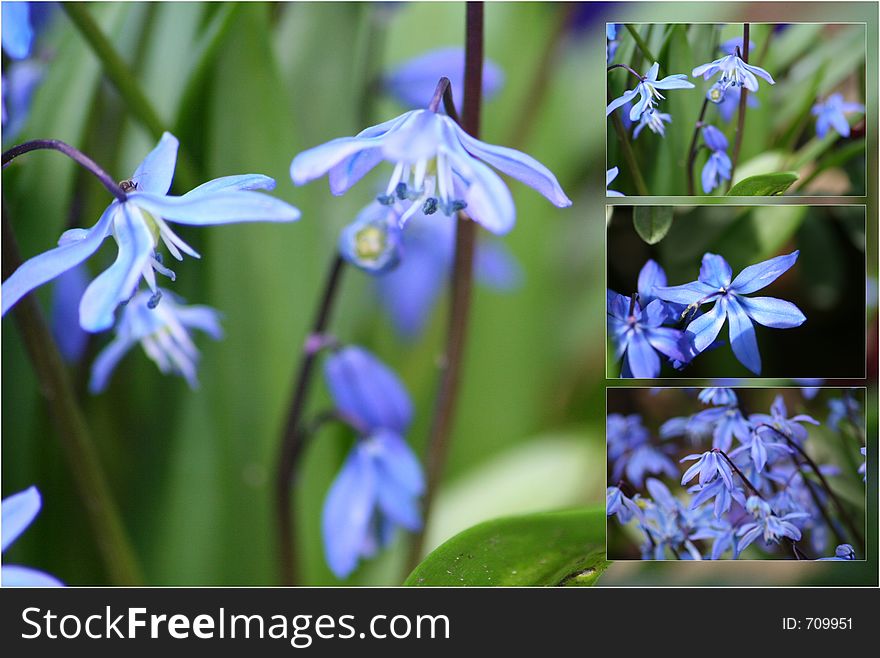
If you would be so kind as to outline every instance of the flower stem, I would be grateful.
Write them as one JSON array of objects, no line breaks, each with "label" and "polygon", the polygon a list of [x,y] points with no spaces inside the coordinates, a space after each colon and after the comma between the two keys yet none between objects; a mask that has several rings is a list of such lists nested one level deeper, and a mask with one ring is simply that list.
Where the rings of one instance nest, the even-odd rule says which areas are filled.
[{"label": "flower stem", "polygon": [[697,146],[698,137],[703,124],[705,115],[708,105],[708,99],[704,98],[703,103],[698,120],[695,124],[694,130],[688,151],[688,161],[687,165],[688,183],[688,196],[695,196],[695,188],[693,174],[693,169],[698,151]]},{"label": "flower stem", "polygon": [[630,24],[624,24],[624,26],[632,36],[636,44],[643,55],[652,65],[658,61],[651,52],[648,46],[634,27]]},{"label": "flower stem", "polygon": [[[40,385],[40,390],[48,405],[72,475],[91,526],[103,564],[110,582],[116,585],[134,586],[142,583],[141,571],[98,457],[97,451],[84,416],[78,404],[69,376],[35,297],[31,293],[20,300],[14,310],[14,317]],[[2,214],[2,262],[4,279],[18,268],[22,261],[11,223],[4,208]]]},{"label": "flower stem", "polygon": [[[83,3],[71,2],[63,2],[59,4],[88,44],[95,55],[101,62],[104,72],[132,113],[152,135],[157,141],[167,129],[154,107],[138,84],[134,74],[104,34]],[[186,188],[196,187],[197,181],[192,165],[185,152],[179,152],[177,163],[177,177]]]},{"label": "flower stem", "polygon": [[462,124],[454,104],[453,93],[450,80],[443,76],[438,82],[431,100],[427,108],[431,112],[437,112],[442,101],[446,114],[457,123]]},{"label": "flower stem", "polygon": [[[738,116],[730,177],[727,188],[728,194],[734,183],[735,173],[739,157],[743,136],[747,103],[748,89],[743,86],[740,89],[740,95],[738,111]],[[743,43],[741,55],[743,62],[748,63],[749,49],[749,35],[750,27],[749,23],[743,23]]]},{"label": "flower stem", "polygon": [[649,194],[647,187],[639,167],[626,131],[616,111],[611,114],[612,124],[617,134],[623,154],[637,191],[638,195],[643,196],[648,196]]},{"label": "flower stem", "polygon": [[90,158],[75,148],[59,140],[32,140],[15,146],[2,153],[2,167],[4,168],[14,159],[19,156],[32,151],[45,149],[58,151],[69,157],[91,173],[121,202],[126,202],[127,196],[120,186],[109,174]]},{"label": "flower stem", "polygon": [[284,432],[281,440],[275,484],[281,582],[288,586],[296,584],[297,578],[294,539],[294,527],[291,491],[306,435],[301,429],[302,419],[306,406],[318,350],[313,348],[315,343],[326,331],[344,270],[345,262],[338,253],[333,258],[310,332],[305,341]]},{"label": "flower stem", "polygon": [[847,512],[839,498],[831,488],[826,479],[815,462],[798,443],[794,441],[786,434],[771,426],[761,422],[757,427],[764,427],[772,431],[777,435],[784,439],[788,446],[795,450],[804,460],[819,480],[823,488],[833,502],[839,513],[841,518],[849,530],[852,536],[863,550],[865,546],[862,534]]},{"label": "flower stem", "polygon": [[846,543],[846,539],[841,533],[826,509],[812,483],[801,470],[803,464],[796,459],[794,455],[790,455],[790,459],[796,470],[801,476],[815,506],[821,514],[827,526],[835,536],[838,544],[842,544]]},{"label": "flower stem", "polygon": [[[435,400],[435,410],[428,437],[426,463],[426,488],[423,500],[424,520],[421,529],[414,535],[410,548],[408,570],[414,568],[420,560],[424,545],[425,533],[433,507],[433,502],[446,462],[459,387],[469,318],[473,283],[473,265],[476,237],[476,224],[461,211],[457,219],[455,243],[455,252],[451,285],[451,304],[443,365],[441,369],[439,387]],[[479,138],[482,88],[484,2],[467,2],[466,7],[466,33],[464,95],[461,127],[474,138]]]},{"label": "flower stem", "polygon": [[623,68],[629,72],[641,82],[645,79],[633,69],[627,65],[618,63],[619,64],[614,64],[607,67],[606,71],[609,72],[617,68]]}]

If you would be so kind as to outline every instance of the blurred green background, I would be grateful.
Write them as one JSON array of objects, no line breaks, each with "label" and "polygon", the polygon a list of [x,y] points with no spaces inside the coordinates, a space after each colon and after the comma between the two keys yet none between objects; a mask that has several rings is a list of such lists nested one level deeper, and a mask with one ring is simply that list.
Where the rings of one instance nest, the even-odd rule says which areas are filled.
[{"label": "blurred green background", "polygon": [[[277,177],[277,194],[303,210],[303,220],[288,226],[231,226],[180,231],[204,258],[180,263],[175,289],[193,303],[209,303],[224,312],[225,341],[202,341],[201,389],[193,394],[181,380],[163,377],[139,350],[128,355],[104,396],[81,395],[125,522],[151,585],[262,585],[276,582],[271,480],[294,367],[339,229],[351,220],[389,170],[385,168],[340,199],[331,196],[324,181],[294,189],[287,174],[291,157],[301,150],[363,128],[357,117],[371,51],[379,71],[435,47],[463,44],[463,3],[350,4],[102,3],[87,7],[131,68],[202,179],[253,171]],[[797,3],[590,3],[587,28],[578,34],[561,29],[565,8],[534,3],[491,3],[486,10],[486,54],[502,67],[508,79],[501,95],[484,106],[482,138],[524,150],[551,167],[575,205],[559,211],[531,190],[513,182],[518,224],[506,242],[525,270],[524,286],[508,295],[477,289],[461,400],[448,468],[428,535],[429,548],[476,522],[501,515],[602,503],[604,491],[605,345],[603,142],[603,88],[606,82],[604,21],[791,20],[877,20],[866,5]],[[73,585],[106,582],[63,456],[12,320],[2,322],[2,495],[36,484],[44,494],[44,512],[3,558],[50,571]],[[51,62],[20,140],[52,136],[78,146],[119,179],[127,176],[155,143],[101,74],[99,63],[62,13],[42,38]],[[74,207],[77,226],[91,226],[109,201],[105,191],[58,154],[31,154],[3,172],[3,199],[26,257],[54,246]],[[445,310],[441,305],[423,339],[406,345],[377,310],[367,276],[348,272],[333,328],[339,338],[367,346],[400,372],[417,404],[417,422],[408,439],[421,453],[432,404]],[[319,524],[322,501],[352,439],[346,432],[320,433],[307,451],[297,492],[298,542],[306,585],[336,584],[321,554]],[[599,584],[766,582],[767,574],[742,565],[682,575],[681,568],[612,564]],[[400,584],[405,548],[399,538],[392,550],[355,572],[350,584]],[[876,181],[868,179],[869,271],[876,277]],[[868,74],[869,117],[876,117],[876,46],[871,45]],[[368,125],[397,115],[404,109],[379,99]],[[786,569],[773,577],[790,584],[815,575]],[[113,256],[107,247],[89,263],[96,274]],[[46,309],[52,292],[48,285],[37,294]],[[314,411],[327,407],[322,393],[312,398]],[[875,547],[876,507],[868,509]],[[876,21],[868,29],[869,44],[877,43]],[[213,51],[204,36],[223,35]],[[876,152],[876,130],[871,130],[868,153]]]},{"label": "blurred green background", "polygon": [[[747,108],[742,144],[733,183],[753,175],[794,171],[799,177],[788,194],[858,196],[865,194],[866,141],[864,116],[857,113],[847,116],[854,127],[849,138],[842,138],[833,130],[820,140],[816,134],[812,105],[833,93],[841,93],[846,101],[866,104],[866,25],[845,23],[844,15],[833,17],[834,24],[790,24],[795,19],[810,18],[792,9],[781,24],[772,25],[767,15],[755,17],[750,27],[750,63],[766,69],[776,81],[774,86],[760,78],[758,92],[748,95],[757,99],[757,106]],[[689,147],[707,90],[718,76],[706,81],[690,76],[694,68],[722,57],[716,46],[730,39],[743,37],[742,24],[636,24],[632,25],[660,66],[659,80],[671,74],[685,74],[696,88],[664,92],[657,110],[672,116],[664,137],[645,129],[635,140],[629,130],[631,145],[649,195],[687,195],[687,163]],[[611,187],[630,196],[638,193],[610,117],[607,123],[608,148],[607,155],[608,168],[619,166],[621,174]],[[619,44],[612,63],[627,64],[642,75],[651,67],[631,34],[621,25],[618,34]],[[716,105],[709,103],[703,120],[726,134],[730,147],[727,152],[733,160],[737,112],[725,123]],[[633,76],[621,68],[608,72],[608,102],[618,97],[637,83]],[[703,148],[696,160],[693,172],[696,194],[703,196],[700,173],[709,153]],[[726,182],[712,193],[717,196],[727,192]]]}]

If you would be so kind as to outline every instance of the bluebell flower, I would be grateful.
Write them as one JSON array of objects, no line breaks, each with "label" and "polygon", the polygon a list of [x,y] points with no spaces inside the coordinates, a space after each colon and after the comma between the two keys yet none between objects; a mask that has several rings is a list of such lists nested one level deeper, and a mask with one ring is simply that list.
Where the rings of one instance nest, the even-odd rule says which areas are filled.
[{"label": "bluebell flower", "polygon": [[12,59],[23,59],[29,56],[34,36],[34,32],[31,24],[29,3],[25,2],[4,0],[2,4],[2,34],[0,38],[3,52]]},{"label": "bluebell flower", "polygon": [[819,558],[818,561],[848,561],[855,560],[856,556],[854,548],[849,544],[841,544],[836,547],[834,557]]},{"label": "bluebell flower", "polygon": [[649,441],[650,437],[648,430],[644,427],[640,414],[625,415],[613,413],[606,416],[606,434],[607,452],[609,460],[615,460],[627,452]]},{"label": "bluebell flower", "polygon": [[611,197],[622,197],[626,195],[618,191],[612,190],[607,189],[609,184],[618,176],[619,170],[617,166],[614,167],[606,171],[606,196]]},{"label": "bluebell flower", "polygon": [[[426,52],[408,60],[393,69],[382,77],[382,85],[385,91],[403,106],[413,109],[423,107],[426,99],[430,99],[441,77],[449,78],[454,92],[464,89],[465,52],[463,47],[443,47]],[[487,58],[483,61],[482,84],[482,92],[484,100],[490,100],[497,95],[504,83],[504,71],[494,62]],[[462,93],[457,93],[452,96],[457,109],[461,113]]]},{"label": "bluebell flower", "polygon": [[669,419],[662,424],[659,429],[659,434],[662,439],[667,440],[673,438],[682,437],[686,438],[694,445],[701,443],[708,437],[713,434],[714,427],[714,423],[703,420],[694,415],[689,417],[677,417]]},{"label": "bluebell flower", "polygon": [[419,462],[403,438],[412,421],[412,404],[402,383],[394,373],[367,351],[357,347],[346,347],[331,355],[325,363],[325,378],[338,414],[355,429],[359,437],[329,490],[322,512],[322,531],[327,562],[336,577],[345,578],[355,569],[360,559],[370,557],[390,541],[396,526],[415,531],[421,527],[418,499],[424,491],[424,479]]},{"label": "bluebell flower", "polygon": [[[20,536],[33,521],[41,509],[42,503],[40,494],[36,487],[32,486],[27,489],[3,499],[0,508],[0,527],[2,527],[2,553],[6,551],[9,546]],[[4,564],[0,570],[0,579],[4,587],[64,587],[63,583],[53,576],[32,568],[15,565]],[[6,8],[4,2],[4,23]]]},{"label": "bluebell flower", "polygon": [[717,82],[723,91],[730,87],[743,87],[752,92],[758,91],[758,84],[757,77],[761,77],[771,85],[775,83],[770,73],[759,67],[748,64],[735,54],[729,54],[712,62],[701,65],[693,69],[692,76],[697,77],[702,76],[706,81],[718,73],[722,73]]},{"label": "bluebell flower", "polygon": [[625,358],[621,372],[621,377],[654,378],[660,374],[661,363],[657,352],[677,361],[688,362],[691,356],[690,345],[680,330],[662,326],[668,316],[666,306],[659,300],[654,300],[642,310],[638,303],[608,289],[607,297],[608,331],[615,345],[615,359]]},{"label": "bluebell flower", "polygon": [[[741,94],[741,87],[725,87],[718,83],[714,83],[707,93],[707,98],[714,103],[722,119],[726,122],[730,122],[734,115],[738,110]],[[750,94],[747,98],[746,103],[748,107],[753,108],[759,107],[760,104],[755,94]]]},{"label": "bluebell flower", "polygon": [[791,513],[780,517],[773,512],[770,505],[756,496],[751,496],[747,502],[747,508],[756,520],[742,525],[737,529],[737,535],[740,539],[740,552],[761,536],[765,544],[776,543],[785,536],[797,542],[801,537],[801,530],[791,521],[809,517],[807,513]]},{"label": "bluebell flower", "polygon": [[706,405],[721,406],[734,406],[738,404],[738,400],[734,389],[723,387],[708,387],[700,390],[698,397],[699,401]]},{"label": "bluebell flower", "polygon": [[799,414],[789,418],[787,414],[787,409],[784,399],[781,395],[777,395],[772,403],[770,415],[757,413],[749,416],[750,421],[759,431],[768,432],[771,431],[757,426],[762,425],[767,425],[791,439],[801,443],[807,439],[809,431],[800,423],[804,422],[819,426],[819,421],[806,414]]},{"label": "bluebell flower", "polygon": [[50,316],[52,335],[65,362],[72,364],[80,362],[86,351],[90,334],[82,329],[79,323],[79,307],[80,301],[89,283],[89,275],[85,266],[81,264],[63,273],[55,280],[53,289]]},{"label": "bluebell flower", "polygon": [[[143,290],[136,294],[124,307],[115,331],[115,337],[97,356],[92,367],[89,388],[92,393],[100,393],[105,389],[113,372],[120,361],[132,347],[139,343],[148,357],[156,363],[162,373],[182,376],[193,390],[198,387],[197,368],[199,353],[189,332],[194,329],[203,331],[216,340],[223,337],[219,313],[207,306],[195,305],[183,305],[182,300],[170,292],[160,288],[155,291]],[[158,304],[157,294],[162,298]]]},{"label": "bluebell flower", "polygon": [[657,289],[658,298],[668,301],[683,304],[695,309],[710,301],[716,302],[711,310],[688,323],[686,332],[692,336],[696,353],[702,352],[714,342],[726,320],[730,319],[729,338],[734,355],[743,365],[756,374],[760,374],[761,362],[753,322],[773,328],[793,328],[801,325],[806,319],[802,312],[790,302],[770,297],[746,297],[770,284],[794,265],[799,255],[799,250],[789,254],[777,257],[746,267],[733,279],[731,267],[722,256],[708,253],[704,255],[698,280],[687,284]]},{"label": "bluebell flower", "polygon": [[362,210],[351,224],[342,231],[338,245],[340,253],[349,263],[371,274],[380,274],[395,268],[400,263],[402,247],[402,233],[397,214],[392,207],[373,202]]},{"label": "bluebell flower", "polygon": [[132,297],[142,276],[152,290],[156,290],[155,272],[174,278],[174,273],[163,265],[157,251],[160,239],[175,258],[182,260],[182,252],[194,257],[200,256],[170,229],[168,222],[192,225],[206,225],[256,221],[289,222],[299,218],[299,211],[285,202],[251,190],[274,188],[274,179],[260,175],[227,176],[207,182],[180,197],[166,195],[171,186],[177,154],[178,140],[166,132],[157,146],[138,167],[130,181],[123,181],[122,187],[127,189],[127,201],[114,200],[91,229],[71,229],[62,234],[58,246],[25,262],[2,284],[2,311],[3,315],[27,293],[86,260],[96,252],[107,237],[112,235],[119,248],[116,261],[87,287],[80,304],[80,324],[86,331],[99,332],[113,326],[115,308]]},{"label": "bluebell flower", "polygon": [[715,518],[720,519],[724,513],[730,509],[734,499],[744,507],[746,503],[746,499],[742,491],[738,488],[729,488],[722,478],[715,478],[706,485],[696,484],[687,490],[693,495],[690,509],[696,509],[709,501],[714,499],[713,512]]},{"label": "bluebell flower", "polygon": [[828,401],[828,406],[830,410],[827,420],[827,426],[835,431],[839,430],[840,421],[849,421],[853,418],[861,420],[862,414],[860,405],[856,398],[847,394],[841,398],[833,398]]},{"label": "bluebell flower", "polygon": [[646,443],[634,448],[615,461],[611,478],[616,481],[624,477],[630,484],[640,489],[647,475],[664,475],[674,478],[677,472],[674,464],[668,455],[661,449]]},{"label": "bluebell flower", "polygon": [[420,210],[432,215],[436,210],[450,216],[466,207],[468,216],[491,232],[501,235],[509,232],[515,224],[515,209],[511,193],[500,177],[482,161],[537,190],[559,208],[572,205],[552,172],[536,160],[516,150],[484,143],[468,135],[450,117],[427,110],[413,110],[387,122],[366,129],[356,136],[339,138],[298,154],[291,163],[290,172],[293,183],[300,185],[329,173],[330,190],[335,195],[342,195],[383,160],[394,163],[395,167],[385,192],[378,197],[380,203],[401,205],[401,224]]},{"label": "bluebell flower", "polygon": [[606,107],[606,116],[610,115],[614,110],[639,96],[639,100],[634,104],[629,114],[629,118],[633,121],[639,120],[645,111],[653,108],[656,102],[665,98],[659,90],[689,89],[695,86],[687,80],[686,74],[674,74],[657,81],[659,70],[659,63],[655,62],[641,79],[634,89],[626,91],[622,96],[615,99]]},{"label": "bluebell flower", "polygon": [[734,437],[743,442],[748,441],[752,428],[735,404],[723,407],[712,407],[701,411],[691,417],[691,422],[712,425],[713,447],[727,452],[730,448]]},{"label": "bluebell flower", "polygon": [[711,153],[702,170],[701,179],[703,191],[708,194],[720,185],[721,180],[730,180],[732,169],[732,164],[727,152],[728,142],[723,133],[713,126],[705,124],[702,129],[703,140]]},{"label": "bluebell flower", "polygon": [[703,486],[720,477],[726,487],[731,490],[734,488],[733,474],[726,460],[715,449],[699,454],[693,454],[680,459],[681,463],[695,460],[697,461],[686,470],[681,479],[681,485],[685,484],[698,475],[698,483]]},{"label": "bluebell flower", "polygon": [[819,101],[812,107],[811,112],[816,118],[816,132],[819,139],[824,138],[830,128],[834,129],[839,135],[846,138],[850,136],[850,126],[845,114],[850,113],[865,113],[865,106],[858,103],[845,102],[841,94],[835,92],[824,101]]},{"label": "bluebell flower", "polygon": [[635,514],[636,517],[640,514],[640,510],[637,504],[623,493],[617,486],[612,487],[608,487],[606,491],[606,516],[611,516],[616,515],[621,524],[625,524],[629,522]]},{"label": "bluebell flower", "polygon": [[[454,259],[455,221],[453,217],[427,215],[417,211],[407,222],[400,239],[400,262],[395,266],[375,273],[374,284],[378,293],[379,302],[391,320],[396,331],[405,339],[413,339],[421,333],[444,287],[448,282]],[[480,238],[475,251],[474,274],[476,282],[498,292],[514,289],[520,285],[524,276],[521,266],[502,242],[498,238],[485,239]],[[393,235],[394,229],[388,228]]]},{"label": "bluebell flower", "polygon": [[713,540],[712,548],[709,560],[719,560],[726,551],[731,551],[733,559],[739,559],[740,549],[735,526],[724,519],[716,518],[705,523],[694,531],[690,536],[690,540]]},{"label": "bluebell flower", "polygon": [[661,137],[665,136],[665,127],[664,123],[671,123],[671,116],[667,113],[661,113],[653,108],[647,108],[641,115],[639,119],[639,123],[636,127],[633,133],[633,137],[637,138],[644,127],[648,127],[653,133],[662,135]]},{"label": "bluebell flower", "polygon": [[[643,308],[647,306],[657,298],[656,289],[668,285],[667,276],[664,269],[654,259],[648,259],[639,272],[637,281],[638,301]],[[685,310],[685,306],[666,302],[661,300],[667,312],[667,321],[671,323],[678,323],[681,313]]]},{"label": "bluebell flower", "polygon": [[731,452],[729,457],[734,458],[743,453],[747,453],[758,472],[763,471],[766,465],[773,462],[778,458],[790,455],[793,451],[787,444],[779,442],[777,437],[771,432],[759,428],[749,434],[748,440],[741,446]]}]

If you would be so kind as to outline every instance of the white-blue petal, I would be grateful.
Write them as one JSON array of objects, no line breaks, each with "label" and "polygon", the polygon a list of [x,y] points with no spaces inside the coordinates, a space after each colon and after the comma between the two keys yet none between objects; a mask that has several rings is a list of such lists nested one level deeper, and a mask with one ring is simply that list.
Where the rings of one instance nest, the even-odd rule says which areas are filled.
[{"label": "white-blue petal", "polygon": [[64,583],[47,573],[27,567],[15,565],[4,565],[0,571],[0,579],[3,587],[64,587]]},{"label": "white-blue petal", "polygon": [[191,225],[211,225],[232,223],[262,221],[275,222],[286,222],[298,220],[301,212],[289,204],[277,198],[257,192],[247,191],[232,191],[206,195],[199,195],[194,198],[166,196],[136,193],[129,195],[130,202],[168,221]]},{"label": "white-blue petal", "polygon": [[757,323],[772,328],[791,328],[799,326],[805,322],[806,318],[797,306],[790,302],[772,297],[739,297],[739,301],[746,313]]},{"label": "white-blue petal", "polygon": [[797,250],[789,254],[772,258],[744,268],[730,284],[730,289],[741,295],[748,294],[759,290],[767,286],[792,267],[796,262],[800,252]]},{"label": "white-blue petal", "polygon": [[276,186],[276,182],[273,178],[259,174],[245,174],[243,175],[234,175],[217,178],[202,184],[183,195],[183,198],[191,199],[202,195],[222,192],[252,190],[273,190]]},{"label": "white-blue petal", "polygon": [[89,386],[90,393],[97,394],[104,391],[114,370],[120,361],[136,342],[131,339],[117,336],[98,354],[92,365]]},{"label": "white-blue petal", "polygon": [[2,546],[0,552],[4,552],[23,532],[32,522],[41,509],[41,496],[36,487],[32,486],[27,489],[3,499],[0,505],[0,529],[2,529]]},{"label": "white-blue petal", "polygon": [[737,298],[731,298],[728,302],[729,336],[732,350],[737,359],[747,368],[755,374],[761,374],[761,359],[757,343],[755,331],[749,317],[740,305]]},{"label": "white-blue petal", "polygon": [[160,195],[166,194],[172,185],[179,144],[177,138],[165,131],[157,145],[143,161],[136,170],[132,178],[140,191]]}]

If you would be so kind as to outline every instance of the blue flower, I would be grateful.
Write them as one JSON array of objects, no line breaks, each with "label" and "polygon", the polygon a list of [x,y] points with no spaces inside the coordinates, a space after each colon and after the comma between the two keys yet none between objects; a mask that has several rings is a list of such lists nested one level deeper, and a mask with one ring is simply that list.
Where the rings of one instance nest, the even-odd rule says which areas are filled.
[{"label": "blue flower", "polygon": [[764,428],[758,428],[758,430],[751,432],[747,441],[741,446],[730,453],[730,457],[734,458],[743,453],[747,452],[757,472],[763,471],[766,465],[781,457],[790,455],[792,451],[787,444],[774,441],[775,436]]},{"label": "blue flower", "polygon": [[14,139],[26,124],[33,95],[43,78],[44,66],[36,61],[30,60],[21,62],[16,62],[5,68],[4,74],[2,78],[2,113],[3,141],[8,142]]},{"label": "blue flower", "polygon": [[33,40],[34,34],[30,19],[30,8],[28,2],[10,1],[4,0],[2,4],[2,33],[0,37],[3,52],[12,59],[23,59],[29,56]]},{"label": "blue flower", "polygon": [[606,491],[606,516],[611,516],[616,515],[619,521],[624,524],[628,523],[634,515],[637,516],[641,513],[638,505],[629,498],[617,487],[608,487]]},{"label": "blue flower", "polygon": [[[424,106],[426,99],[430,99],[440,78],[445,77],[449,79],[453,89],[457,92],[464,88],[465,53],[462,47],[445,47],[432,50],[408,60],[382,77],[382,86],[395,100],[405,107],[414,109]],[[485,59],[483,64],[482,91],[484,100],[489,100],[495,96],[504,84],[504,72],[493,60]],[[461,112],[462,94],[453,95],[457,110]]]},{"label": "blue flower", "polygon": [[726,406],[730,405],[735,406],[739,403],[736,394],[733,389],[721,387],[708,387],[701,390],[698,395],[699,401],[707,405],[722,406]]},{"label": "blue flower", "polygon": [[[738,110],[741,94],[741,87],[725,87],[718,83],[714,83],[707,93],[707,98],[715,104],[720,115],[725,122],[730,122],[734,115]],[[759,106],[759,102],[754,94],[750,94],[747,98],[746,103],[748,107],[755,108]]]},{"label": "blue flower", "polygon": [[725,486],[730,490],[734,489],[733,474],[727,462],[715,449],[699,454],[693,454],[680,459],[681,463],[688,461],[696,460],[697,461],[686,470],[681,479],[681,485],[685,484],[698,475],[699,484],[705,486],[720,476]]},{"label": "blue flower", "polygon": [[160,288],[155,292],[143,290],[136,294],[124,307],[112,341],[97,355],[92,367],[89,388],[92,393],[100,393],[105,389],[113,372],[120,361],[131,348],[140,343],[147,356],[156,363],[162,373],[181,375],[193,389],[198,388],[197,369],[199,353],[190,335],[190,330],[197,329],[203,331],[216,340],[223,337],[219,314],[211,307],[198,305],[184,306],[182,301],[171,293]]},{"label": "blue flower", "polygon": [[623,477],[636,488],[641,488],[646,476],[650,474],[657,475],[666,475],[674,478],[677,472],[674,463],[664,451],[646,443],[636,447],[625,454],[615,462],[611,480],[619,480]]},{"label": "blue flower", "polygon": [[758,91],[758,85],[757,76],[762,78],[771,84],[776,84],[769,72],[759,67],[747,64],[737,54],[730,54],[712,62],[701,65],[693,69],[692,76],[696,77],[702,76],[706,81],[720,72],[721,76],[717,81],[723,93],[728,87],[743,87],[748,90],[754,92]]},{"label": "blue flower", "polygon": [[649,441],[649,431],[643,426],[641,418],[638,414],[624,415],[611,413],[606,417],[606,439],[608,456],[609,460],[615,460],[631,450]]},{"label": "blue flower", "polygon": [[412,406],[405,388],[396,375],[367,351],[357,347],[345,347],[329,357],[325,364],[325,377],[337,411],[357,432],[359,437],[329,491],[323,507],[322,530],[327,563],[338,578],[345,578],[355,569],[360,559],[370,557],[391,540],[396,525],[415,532],[422,526],[417,500],[424,491],[424,479],[419,462],[403,438],[412,420]]},{"label": "blue flower", "polygon": [[690,360],[690,347],[682,332],[676,329],[662,326],[667,318],[667,307],[659,300],[654,300],[642,310],[638,303],[608,289],[607,296],[608,331],[615,345],[615,355],[617,360],[625,357],[620,377],[653,378],[659,376],[661,364],[657,352],[677,361],[686,362]]},{"label": "blue flower", "polygon": [[[32,522],[40,511],[42,503],[40,494],[36,487],[32,486],[26,490],[10,496],[2,500],[0,507],[0,527],[2,527],[2,553],[6,550],[24,531]],[[4,564],[0,570],[0,579],[4,587],[61,587],[65,586],[58,579],[44,572],[27,567]],[[6,8],[4,2],[4,23]]]},{"label": "blue flower", "polygon": [[[396,266],[377,272],[374,280],[380,304],[390,318],[396,331],[406,339],[413,339],[421,333],[444,287],[448,282],[454,259],[455,221],[452,217],[427,216],[417,211],[409,220],[402,231],[399,262]],[[524,275],[518,262],[499,239],[489,236],[493,239],[479,241],[475,251],[474,275],[477,282],[494,290],[504,291],[513,289],[520,285]],[[395,229],[389,227],[389,232],[393,234]]]},{"label": "blue flower", "polygon": [[362,210],[351,224],[342,231],[338,245],[340,253],[349,263],[371,274],[380,274],[395,268],[400,263],[402,247],[402,233],[397,214],[392,207],[373,202]]},{"label": "blue flower", "polygon": [[617,166],[614,167],[606,171],[606,196],[611,197],[621,197],[626,196],[622,193],[614,190],[607,189],[609,184],[618,176],[619,170]]},{"label": "blue flower", "polygon": [[[804,422],[819,426],[820,422],[807,414],[798,414],[788,419],[786,405],[782,396],[777,394],[771,406],[771,415],[763,414],[751,414],[749,418],[754,426],[765,425],[800,443],[808,439],[808,430],[800,424]],[[773,432],[765,428],[758,427],[758,431]]]},{"label": "blue flower", "polygon": [[747,297],[746,295],[762,289],[771,283],[793,266],[798,258],[799,251],[777,257],[746,267],[733,279],[731,267],[722,256],[709,253],[704,255],[698,280],[687,284],[657,289],[658,298],[685,305],[697,310],[701,305],[714,300],[713,309],[689,322],[685,331],[693,337],[694,348],[698,354],[714,342],[725,322],[729,318],[731,347],[737,359],[752,372],[760,375],[761,363],[753,322],[772,328],[793,328],[801,325],[807,319],[793,303],[770,297]]},{"label": "blue flower", "polygon": [[116,261],[87,287],[80,304],[80,324],[86,331],[99,332],[113,326],[115,307],[132,297],[142,276],[152,290],[156,290],[155,272],[174,278],[173,272],[162,265],[157,250],[160,239],[175,258],[182,260],[182,252],[197,258],[197,253],[171,230],[167,222],[195,225],[206,225],[256,221],[289,222],[299,218],[299,211],[287,203],[251,190],[274,188],[274,180],[263,175],[244,175],[219,178],[203,184],[180,197],[168,196],[176,161],[178,140],[166,132],[157,146],[138,167],[130,181],[124,181],[122,186],[128,189],[126,202],[114,200],[91,229],[73,229],[65,232],[59,240],[59,246],[24,262],[2,285],[2,311],[3,315],[27,293],[81,263],[94,254],[108,236],[113,236],[119,248]]},{"label": "blue flower", "polygon": [[834,129],[839,135],[846,138],[850,136],[850,125],[845,116],[846,113],[865,113],[865,106],[858,103],[845,102],[841,94],[835,93],[828,97],[824,102],[819,101],[812,107],[811,112],[816,118],[816,131],[819,138],[824,138],[828,131],[829,127]]},{"label": "blue flower", "polygon": [[[667,277],[664,269],[654,259],[648,259],[639,272],[637,283],[638,299],[640,306],[646,307],[657,298],[656,289],[667,285]],[[663,302],[667,315],[667,321],[671,323],[678,323],[681,313],[685,310],[685,306],[671,303]]]},{"label": "blue flower", "polygon": [[728,451],[732,443],[732,439],[735,437],[742,442],[748,441],[751,434],[751,425],[747,422],[735,404],[723,407],[714,407],[703,410],[692,416],[691,422],[713,426],[713,447],[721,450]]},{"label": "blue flower", "polygon": [[856,559],[855,551],[851,544],[841,544],[836,547],[834,557],[819,558],[818,561],[848,561]]},{"label": "blue flower", "polygon": [[640,100],[634,104],[629,113],[629,118],[633,121],[639,120],[645,110],[653,108],[657,100],[661,100],[665,98],[658,90],[689,89],[695,86],[687,80],[686,74],[675,74],[658,81],[659,63],[655,62],[634,89],[626,91],[622,96],[612,101],[606,108],[606,116],[610,115],[614,110],[632,100],[638,95]]},{"label": "blue flower", "polygon": [[607,41],[606,50],[606,59],[608,64],[612,63],[617,49],[619,45],[619,40],[617,39],[618,25],[614,23],[606,23],[606,37]]},{"label": "blue flower", "polygon": [[665,129],[664,122],[671,123],[671,115],[665,113],[661,113],[652,108],[648,108],[642,113],[638,124],[633,133],[633,137],[637,138],[644,127],[648,127],[653,133],[662,135],[661,137],[665,136]]},{"label": "blue flower", "polygon": [[781,538],[786,537],[796,541],[800,540],[802,531],[790,521],[809,517],[808,513],[792,513],[779,517],[772,510],[770,505],[756,496],[751,496],[747,502],[747,510],[754,516],[755,521],[741,525],[736,533],[740,540],[740,551],[742,551],[759,537],[763,537],[764,543],[777,543]]},{"label": "blue flower", "polygon": [[704,142],[711,152],[702,170],[701,180],[704,193],[708,194],[720,185],[721,179],[730,180],[732,168],[731,160],[727,154],[728,142],[723,133],[713,126],[707,124],[701,128]]},{"label": "blue flower", "polygon": [[85,266],[81,264],[61,274],[55,281],[52,297],[51,312],[51,324],[52,334],[63,358],[68,364],[77,364],[85,354],[90,334],[82,329],[79,323],[79,303],[89,283],[89,275]]},{"label": "blue flower", "polygon": [[401,224],[419,210],[431,215],[438,210],[449,216],[467,207],[468,216],[491,232],[501,234],[509,232],[515,224],[515,209],[510,191],[500,177],[482,161],[534,188],[558,207],[570,206],[571,202],[552,173],[538,161],[516,150],[484,143],[468,135],[450,117],[427,110],[414,110],[381,124],[366,129],[356,136],[339,138],[303,152],[293,159],[289,170],[294,184],[301,185],[328,173],[331,193],[342,195],[383,160],[396,164],[385,193],[377,197],[381,203],[402,205]]},{"label": "blue flower", "polygon": [[720,519],[724,513],[729,510],[734,499],[744,507],[746,503],[745,497],[741,490],[737,488],[730,489],[722,478],[716,478],[706,485],[696,484],[687,490],[693,495],[691,509],[696,509],[714,498],[713,513],[716,519]]}]

